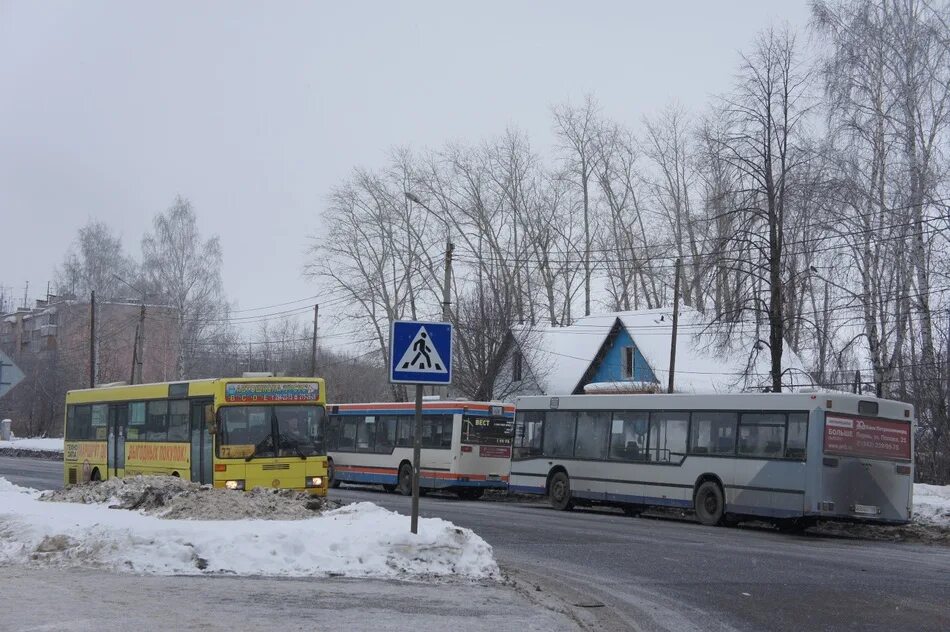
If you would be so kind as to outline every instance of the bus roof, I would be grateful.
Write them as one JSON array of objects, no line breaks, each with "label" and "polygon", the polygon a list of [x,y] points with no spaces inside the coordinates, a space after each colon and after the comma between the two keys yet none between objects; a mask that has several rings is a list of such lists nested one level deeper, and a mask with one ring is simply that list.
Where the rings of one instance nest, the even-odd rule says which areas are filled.
[{"label": "bus roof", "polygon": [[516,399],[515,405],[518,410],[639,410],[808,410],[819,409],[849,414],[898,419],[915,419],[913,405],[902,402],[835,391],[820,392],[770,393],[690,394],[593,394],[554,396],[524,396]]},{"label": "bus roof", "polygon": [[241,383],[250,384],[271,383],[276,384],[299,383],[318,383],[320,398],[324,397],[325,387],[323,378],[291,377],[223,377],[129,385],[125,384],[107,384],[92,388],[71,390],[67,392],[66,403],[92,403],[102,401],[127,401],[143,399],[159,399],[172,397],[172,387],[183,385],[187,385],[186,397],[213,396],[227,384]]},{"label": "bus roof", "polygon": [[[501,407],[504,414],[513,414],[515,408],[513,404],[500,402],[492,402],[460,400],[423,401],[423,411],[473,411],[489,413],[493,407]],[[379,414],[390,412],[412,411],[415,407],[414,402],[374,402],[370,403],[353,403],[329,405],[331,412],[373,412]]]}]

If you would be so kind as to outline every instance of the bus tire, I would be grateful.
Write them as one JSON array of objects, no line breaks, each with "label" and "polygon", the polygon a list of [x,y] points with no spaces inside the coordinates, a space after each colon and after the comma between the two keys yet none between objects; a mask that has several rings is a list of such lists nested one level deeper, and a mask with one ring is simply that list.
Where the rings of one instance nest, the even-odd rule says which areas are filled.
[{"label": "bus tire", "polygon": [[557,510],[564,511],[571,510],[574,505],[571,495],[571,491],[569,478],[566,472],[562,471],[558,471],[551,476],[549,487],[549,499],[553,508]]},{"label": "bus tire", "polygon": [[386,484],[382,485],[382,486],[385,492],[390,493],[394,493],[397,489],[397,485]]},{"label": "bus tire", "polygon": [[341,483],[337,479],[335,475],[335,471],[334,464],[332,459],[328,459],[328,463],[327,468],[328,472],[327,474],[330,488],[339,488]]},{"label": "bus tire", "polygon": [[101,475],[101,474],[98,468],[94,468],[91,473],[90,475],[90,479],[89,480],[94,482],[98,482],[102,480]]},{"label": "bus tire", "polygon": [[[401,464],[399,469],[397,491],[404,496],[412,496],[412,479],[413,473],[411,464],[406,463]],[[421,495],[421,488],[420,490],[420,497]]]},{"label": "bus tire", "polygon": [[714,481],[706,480],[697,489],[694,498],[694,512],[701,523],[708,526],[715,526],[721,524],[723,519],[725,506],[723,492],[719,485]]},{"label": "bus tire", "polygon": [[623,512],[626,516],[633,517],[639,517],[644,510],[643,506],[637,505],[624,505],[622,508]]}]

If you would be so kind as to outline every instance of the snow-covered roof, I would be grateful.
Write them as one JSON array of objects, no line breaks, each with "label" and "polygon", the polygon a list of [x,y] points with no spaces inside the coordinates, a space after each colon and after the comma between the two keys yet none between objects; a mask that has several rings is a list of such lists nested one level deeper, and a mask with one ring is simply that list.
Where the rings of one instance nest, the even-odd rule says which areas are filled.
[{"label": "snow-covered roof", "polygon": [[[721,345],[715,326],[710,326],[711,317],[681,305],[678,324],[674,387],[677,392],[709,393],[742,391],[770,384],[770,358],[768,348],[754,349],[757,336],[753,325],[744,325],[733,330],[729,345]],[[662,386],[668,382],[672,331],[672,307],[658,309],[616,312],[581,318],[576,322],[575,327],[599,327],[609,332],[609,323],[619,318]],[[785,346],[783,357],[783,369],[787,370],[782,383],[812,387],[801,360]],[[767,338],[767,325],[760,333],[763,338]],[[751,363],[751,372],[746,373]]]},{"label": "snow-covered roof", "polygon": [[538,386],[545,393],[570,394],[575,390],[602,345],[610,330],[610,326],[597,325],[559,327],[522,325],[512,328],[512,333],[516,340]]}]

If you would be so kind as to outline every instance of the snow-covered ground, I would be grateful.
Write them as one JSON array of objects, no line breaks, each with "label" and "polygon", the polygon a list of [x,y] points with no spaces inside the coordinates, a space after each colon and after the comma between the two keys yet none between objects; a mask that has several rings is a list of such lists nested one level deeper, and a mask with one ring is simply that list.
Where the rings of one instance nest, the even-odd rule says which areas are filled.
[{"label": "snow-covered ground", "polygon": [[267,520],[251,519],[222,521],[165,519],[132,511],[109,508],[109,504],[88,504],[40,501],[41,492],[14,485],[0,476],[0,565],[23,565],[55,567],[90,567],[147,574],[225,574],[292,577],[331,576],[417,579],[450,576],[475,579],[496,578],[500,574],[490,546],[475,533],[439,519],[419,519],[419,535],[409,534],[409,518],[368,503],[356,503],[304,520]]},{"label": "snow-covered ground", "polygon": [[9,441],[0,441],[0,450],[7,449],[14,449],[45,452],[64,452],[64,438],[14,438]]},{"label": "snow-covered ground", "polygon": [[914,505],[914,517],[916,523],[950,527],[950,486],[939,486],[923,484],[915,484],[913,501]]}]

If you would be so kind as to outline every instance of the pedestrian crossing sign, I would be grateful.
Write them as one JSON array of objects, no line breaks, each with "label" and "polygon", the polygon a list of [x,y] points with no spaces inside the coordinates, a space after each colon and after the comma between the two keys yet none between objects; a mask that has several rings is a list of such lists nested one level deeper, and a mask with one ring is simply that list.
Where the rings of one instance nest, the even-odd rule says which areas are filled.
[{"label": "pedestrian crossing sign", "polygon": [[390,345],[390,382],[395,383],[420,384],[450,384],[452,372],[452,325],[447,323],[410,321],[394,321],[391,328]]}]

